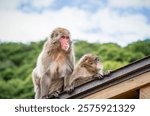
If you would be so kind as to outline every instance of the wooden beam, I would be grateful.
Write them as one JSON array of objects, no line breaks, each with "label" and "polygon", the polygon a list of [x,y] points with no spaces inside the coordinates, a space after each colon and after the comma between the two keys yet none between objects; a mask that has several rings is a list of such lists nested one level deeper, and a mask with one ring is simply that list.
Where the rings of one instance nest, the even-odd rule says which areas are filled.
[{"label": "wooden beam", "polygon": [[[112,98],[116,96],[132,90],[139,89],[139,88],[148,84],[150,84],[150,72],[147,72],[131,79],[127,80],[123,82],[110,87],[105,89],[98,92],[85,97],[83,98],[88,99],[99,99]],[[125,76],[124,78],[126,78]]]},{"label": "wooden beam", "polygon": [[139,90],[132,90],[124,93],[111,98],[112,99],[139,99]]},{"label": "wooden beam", "polygon": [[140,89],[140,99],[150,99],[150,84],[149,84],[145,86],[141,88]]}]

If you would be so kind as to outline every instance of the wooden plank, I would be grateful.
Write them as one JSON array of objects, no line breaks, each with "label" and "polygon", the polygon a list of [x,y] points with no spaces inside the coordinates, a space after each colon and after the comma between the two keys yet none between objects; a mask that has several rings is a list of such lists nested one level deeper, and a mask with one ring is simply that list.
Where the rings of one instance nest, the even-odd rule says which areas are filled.
[{"label": "wooden plank", "polygon": [[140,89],[140,99],[150,99],[150,84],[149,84],[145,86],[141,88]]},{"label": "wooden plank", "polygon": [[147,72],[143,74],[136,77],[123,82],[110,87],[100,91],[91,95],[84,97],[84,99],[100,99],[111,98],[126,92],[137,89],[147,84],[150,84],[150,72]]},{"label": "wooden plank", "polygon": [[112,99],[139,99],[139,90],[132,90],[124,93],[111,98]]}]

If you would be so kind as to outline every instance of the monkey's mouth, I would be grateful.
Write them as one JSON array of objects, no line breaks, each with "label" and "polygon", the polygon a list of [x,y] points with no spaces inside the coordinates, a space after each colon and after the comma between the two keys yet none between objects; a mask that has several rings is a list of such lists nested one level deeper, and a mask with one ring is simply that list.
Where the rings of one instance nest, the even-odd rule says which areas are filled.
[{"label": "monkey's mouth", "polygon": [[69,44],[65,44],[63,48],[63,50],[68,51],[69,49]]},{"label": "monkey's mouth", "polygon": [[97,69],[99,69],[99,70],[103,68],[103,65],[99,63],[97,65]]}]

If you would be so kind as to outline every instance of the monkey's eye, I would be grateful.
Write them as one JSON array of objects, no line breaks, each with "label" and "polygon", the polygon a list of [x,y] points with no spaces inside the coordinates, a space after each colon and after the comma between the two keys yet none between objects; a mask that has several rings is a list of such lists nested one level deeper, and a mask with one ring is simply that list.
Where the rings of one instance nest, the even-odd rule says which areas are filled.
[{"label": "monkey's eye", "polygon": [[61,36],[61,38],[65,39],[65,36]]},{"label": "monkey's eye", "polygon": [[64,36],[64,35],[60,37],[63,39],[70,39],[70,37],[68,36]]},{"label": "monkey's eye", "polygon": [[70,37],[68,36],[66,36],[66,39],[70,39]]},{"label": "monkey's eye", "polygon": [[95,61],[99,61],[101,60],[97,57],[96,56]]}]

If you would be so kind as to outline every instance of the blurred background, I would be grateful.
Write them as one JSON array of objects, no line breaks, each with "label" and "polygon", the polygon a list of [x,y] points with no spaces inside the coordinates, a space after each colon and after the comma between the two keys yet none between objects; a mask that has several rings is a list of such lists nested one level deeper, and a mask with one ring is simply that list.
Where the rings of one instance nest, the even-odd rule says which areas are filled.
[{"label": "blurred background", "polygon": [[71,37],[75,45],[76,61],[78,61],[81,56],[86,53],[92,53],[98,55],[101,59],[104,64],[104,70],[114,70],[146,56],[150,55],[150,0],[0,0],[0,98],[33,98],[34,94],[33,90],[33,86],[31,78],[31,72],[35,66],[36,62],[38,56],[41,51],[43,44],[54,28],[63,27],[69,29],[71,33]]}]

